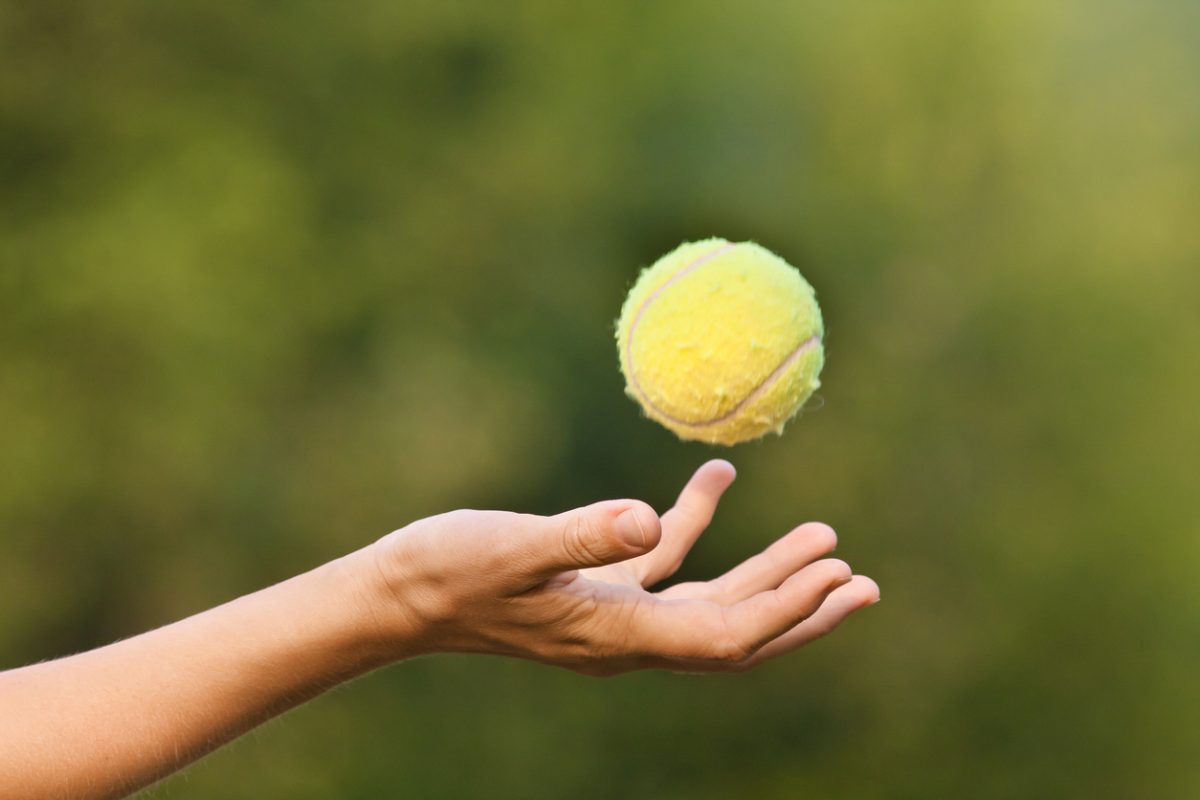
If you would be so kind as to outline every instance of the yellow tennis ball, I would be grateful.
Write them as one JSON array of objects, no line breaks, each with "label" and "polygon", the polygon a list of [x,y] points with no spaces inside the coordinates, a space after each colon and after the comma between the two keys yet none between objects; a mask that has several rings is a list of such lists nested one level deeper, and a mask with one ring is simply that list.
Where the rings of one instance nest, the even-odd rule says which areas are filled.
[{"label": "yellow tennis ball", "polygon": [[619,356],[627,393],[639,403],[647,415],[684,439],[731,445],[758,438],[771,431],[778,434],[820,383],[818,377],[824,362],[822,316],[813,290],[796,269],[766,249],[752,242],[734,243],[717,238],[683,244],[643,271],[626,299],[617,326]]}]

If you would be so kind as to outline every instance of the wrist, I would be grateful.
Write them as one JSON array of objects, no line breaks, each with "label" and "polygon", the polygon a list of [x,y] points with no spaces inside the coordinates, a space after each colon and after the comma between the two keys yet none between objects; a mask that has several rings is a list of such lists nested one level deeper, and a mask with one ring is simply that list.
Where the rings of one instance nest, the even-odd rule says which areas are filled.
[{"label": "wrist", "polygon": [[346,608],[350,610],[346,623],[347,628],[357,647],[372,664],[371,668],[431,652],[433,648],[429,646],[428,625],[424,623],[416,602],[417,582],[404,574],[403,561],[394,551],[394,534],[325,565],[338,576],[333,579],[343,586],[339,591],[346,600]]}]

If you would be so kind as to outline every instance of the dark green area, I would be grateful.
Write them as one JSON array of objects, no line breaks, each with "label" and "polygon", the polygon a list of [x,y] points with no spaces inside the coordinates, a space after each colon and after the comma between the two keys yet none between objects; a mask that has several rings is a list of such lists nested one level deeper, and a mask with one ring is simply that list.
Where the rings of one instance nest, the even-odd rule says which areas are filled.
[{"label": "dark green area", "polygon": [[[500,658],[435,657],[399,665],[313,702],[169,782],[161,796],[184,798],[796,798],[1200,797],[1200,518],[1195,507],[1200,465],[1200,12],[1194,3],[553,3],[46,3],[0,4],[0,665],[13,666],[105,643],[209,606],[332,558],[423,515],[462,506],[553,512],[604,497],[638,496],[663,510],[691,470],[711,454],[731,457],[741,477],[684,573],[710,577],[810,517],[835,525],[844,557],[883,585],[884,602],[814,648],[741,677],[637,674],[603,682]],[[754,238],[797,264],[817,289],[828,321],[828,362],[819,399],[782,437],[725,451],[678,443],[623,396],[611,326],[637,269],[687,238]]]}]

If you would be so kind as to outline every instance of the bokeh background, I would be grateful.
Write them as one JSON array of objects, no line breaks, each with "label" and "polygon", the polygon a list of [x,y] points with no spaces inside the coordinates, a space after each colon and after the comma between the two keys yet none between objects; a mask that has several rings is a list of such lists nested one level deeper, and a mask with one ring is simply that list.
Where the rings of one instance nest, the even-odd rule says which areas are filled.
[{"label": "bokeh background", "polygon": [[[743,676],[634,675],[599,681],[532,664],[462,656],[432,657],[390,668],[317,700],[165,783],[155,796],[185,798],[796,798],[1200,797],[1200,514],[1200,6],[1190,2],[644,3],[73,3],[47,0],[0,4],[0,665],[13,666],[88,648],[164,623],[311,567],[424,515],[464,506],[552,513],[603,497],[637,496],[664,510],[693,468],[712,455],[730,456],[741,475],[683,575],[709,578],[806,519],[825,519],[841,532],[840,554],[883,585],[883,602],[811,649]],[[681,241],[713,235],[759,241],[797,264],[819,291],[830,334],[822,392],[784,436],[726,451],[675,441],[622,394],[612,323],[637,270]]]}]

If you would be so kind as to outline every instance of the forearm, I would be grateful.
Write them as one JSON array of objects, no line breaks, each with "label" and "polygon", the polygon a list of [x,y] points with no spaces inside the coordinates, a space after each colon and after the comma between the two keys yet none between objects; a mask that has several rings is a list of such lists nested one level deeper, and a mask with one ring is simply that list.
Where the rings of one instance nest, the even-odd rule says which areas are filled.
[{"label": "forearm", "polygon": [[380,637],[371,612],[369,589],[354,555],[157,630],[80,655],[0,673],[0,798],[114,798],[158,779],[260,723],[340,683],[404,655],[402,649]]}]

